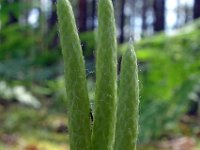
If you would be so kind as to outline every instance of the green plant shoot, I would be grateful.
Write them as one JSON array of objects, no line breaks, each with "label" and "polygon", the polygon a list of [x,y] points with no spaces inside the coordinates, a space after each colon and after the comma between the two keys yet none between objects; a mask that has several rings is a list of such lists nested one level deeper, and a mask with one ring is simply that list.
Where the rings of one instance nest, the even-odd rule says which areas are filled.
[{"label": "green plant shoot", "polygon": [[[119,90],[119,96],[117,102],[117,49],[116,34],[114,14],[113,6],[111,0],[99,0],[98,7],[98,18],[99,20],[98,25],[96,63],[96,78],[95,101],[95,106],[94,125],[92,129],[92,135],[90,131],[89,110],[89,102],[86,81],[85,69],[81,46],[71,6],[68,0],[59,0],[57,6],[58,21],[64,64],[66,88],[67,94],[69,123],[70,145],[71,150],[136,150],[136,145],[138,130],[138,118],[139,92],[136,56],[131,46],[127,51],[123,57]],[[118,105],[117,112],[116,112],[116,108]],[[116,120],[116,115],[117,113],[117,123]]]},{"label": "green plant shoot", "polygon": [[139,104],[139,92],[138,75],[137,62],[136,55],[133,49],[130,44],[130,48],[126,51],[122,58],[121,73],[120,78],[119,93],[117,109],[117,117],[115,143],[114,150],[136,150],[136,145],[138,132]]},{"label": "green plant shoot", "polygon": [[96,80],[95,103],[95,108],[94,123],[92,139],[92,144],[93,150],[112,150],[113,148],[115,125],[117,90],[117,52],[115,24],[114,14],[112,2],[111,0],[99,0],[98,7],[98,27],[97,42],[98,40],[97,47],[97,51],[96,55],[97,59],[96,63]]},{"label": "green plant shoot", "polygon": [[91,133],[90,129],[89,110],[89,101],[86,83],[86,79],[84,62],[81,48],[77,30],[74,17],[71,6],[68,0],[58,0],[57,5],[57,9],[59,29],[61,43],[64,62],[64,66],[66,87],[68,104],[69,127],[70,141],[70,150],[91,150]]}]

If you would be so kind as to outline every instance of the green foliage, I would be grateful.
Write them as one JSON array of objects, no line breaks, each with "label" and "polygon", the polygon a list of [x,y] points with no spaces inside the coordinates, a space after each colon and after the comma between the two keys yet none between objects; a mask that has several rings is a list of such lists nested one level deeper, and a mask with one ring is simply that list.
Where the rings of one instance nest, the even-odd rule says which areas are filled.
[{"label": "green foliage", "polygon": [[[192,100],[197,100],[198,96],[197,94],[200,90],[199,86],[200,46],[200,20],[179,30],[176,34],[167,36],[162,33],[149,38],[143,39],[135,45],[139,63],[139,72],[141,100],[140,113],[140,135],[139,142],[146,142],[150,140],[160,139],[164,133],[171,134],[177,130],[180,117],[188,110],[188,103]],[[0,67],[0,78],[8,83],[14,80],[25,86],[31,87],[35,94],[40,97],[47,99],[52,96],[54,109],[65,110],[67,105],[66,96],[64,89],[64,77],[57,77],[64,73],[62,72],[63,64],[59,62],[61,55],[58,47],[50,51],[47,47],[43,47],[43,44],[49,44],[52,40],[57,29],[52,29],[52,31],[44,40],[39,28],[33,28],[23,24],[15,23],[7,25],[9,18],[9,12],[12,11],[17,19],[21,16],[25,4],[26,6],[29,2],[23,4],[23,2],[15,0],[16,3],[6,5],[2,4],[0,16],[1,20],[0,47],[0,58],[1,62]],[[96,49],[95,42],[95,36],[96,32],[90,31],[92,32],[81,33],[80,38],[82,43],[83,53],[86,58],[91,58],[95,52],[92,52]],[[94,82],[92,78],[88,83],[89,98],[94,102]],[[127,49],[128,44],[123,44],[118,48],[120,57]],[[90,71],[95,70],[91,64],[86,61],[86,69],[89,70],[89,76],[93,77],[95,73],[90,76]],[[12,121],[12,125],[7,120],[9,129],[16,122]],[[1,100],[5,99],[5,95],[1,95]],[[34,87],[36,82],[39,87]],[[44,86],[44,81],[48,84]],[[19,118],[19,123],[21,122]]]},{"label": "green foliage", "polygon": [[58,131],[61,126],[66,126],[67,119],[67,115],[62,113],[54,112],[50,109],[43,108],[41,109],[36,109],[20,105],[15,103],[8,107],[4,108],[0,106],[0,111],[1,115],[0,118],[1,122],[0,127],[0,150],[13,150],[26,149],[30,147],[32,148],[53,150],[57,149],[62,150],[70,149],[68,147],[69,140],[67,135],[66,137],[66,131]]},{"label": "green foliage", "polygon": [[30,28],[25,28],[20,26],[16,23],[11,25],[10,25],[7,27],[2,29],[0,35],[1,43],[3,43],[0,48],[0,59],[6,59],[15,57],[26,57],[28,53],[29,55],[30,45],[32,45],[33,47],[34,41],[35,40],[31,38],[27,38],[25,43],[24,41],[26,39],[23,37],[31,36]]},{"label": "green foliage", "polygon": [[80,35],[80,39],[82,44],[83,54],[86,58],[94,56],[93,55],[94,51],[96,47],[95,46],[95,32],[88,31],[88,32],[81,33]]},{"label": "green foliage", "polygon": [[64,71],[62,71],[63,64],[58,63],[54,63],[53,65],[44,66],[38,63],[35,63],[35,60],[33,60],[29,58],[18,59],[17,57],[16,59],[12,58],[14,59],[9,59],[1,62],[0,67],[0,75],[2,80],[10,81],[14,80],[18,80],[20,81],[25,83],[23,84],[34,83],[43,83],[44,80],[48,80],[53,78],[56,76],[54,75],[60,74]]},{"label": "green foliage", "polygon": [[[52,32],[48,34],[43,33],[40,28],[45,29],[41,27],[39,21],[39,26],[33,27],[28,21],[30,10],[35,9],[40,7],[40,1],[29,2],[25,2],[17,0],[11,1],[3,0],[1,4],[1,10],[0,16],[1,20],[0,33],[0,40],[1,44],[0,49],[0,61],[6,61],[12,59],[18,59],[20,62],[20,59],[30,59],[35,62],[32,63],[39,65],[51,65],[59,60],[61,56],[61,52],[56,50],[60,48],[57,46],[53,47],[47,46],[52,43],[53,39],[57,33],[57,28],[51,29]],[[43,17],[39,17],[45,21]],[[44,11],[40,13],[43,15]]]},{"label": "green foliage", "polygon": [[54,94],[53,95],[53,106],[55,110],[65,110],[67,106],[67,99],[66,95],[65,82],[63,76],[62,77],[58,77],[58,78],[54,80],[50,80],[47,84],[48,84],[47,89],[49,89],[50,93]]},{"label": "green foliage", "polygon": [[[21,107],[13,105],[15,106],[13,107],[7,108],[10,110],[6,113],[2,114],[2,118],[3,122],[0,126],[3,131],[7,133],[12,133],[18,131],[18,132],[22,131],[34,129],[38,126],[42,124],[41,123],[45,118],[45,116],[40,112],[35,111],[35,109],[26,107]],[[2,132],[1,129],[0,132]],[[27,128],[28,126],[28,129]]]},{"label": "green foliage", "polygon": [[[190,32],[184,32],[184,30],[177,34],[172,36],[166,36],[162,34],[148,39],[145,39],[140,42],[136,44],[137,55],[139,60],[139,76],[141,87],[140,91],[141,95],[141,105],[140,130],[140,141],[147,141],[159,138],[161,135],[170,131],[171,133],[178,129],[178,123],[181,117],[188,109],[188,105],[190,100],[194,100],[190,95],[196,95],[199,90],[198,86],[200,83],[199,77],[200,73],[199,71],[200,63],[200,42],[199,38],[200,34],[199,30],[194,26]],[[123,45],[122,51],[127,46]],[[199,22],[197,22],[195,26],[198,26]],[[192,96],[197,97],[199,96]]]}]

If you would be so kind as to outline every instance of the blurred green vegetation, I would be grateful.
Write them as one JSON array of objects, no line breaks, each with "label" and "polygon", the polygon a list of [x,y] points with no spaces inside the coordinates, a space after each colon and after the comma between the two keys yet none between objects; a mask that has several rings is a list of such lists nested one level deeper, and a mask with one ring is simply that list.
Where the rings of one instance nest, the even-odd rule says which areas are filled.
[{"label": "blurred green vegetation", "polygon": [[9,108],[4,108],[0,107],[0,111],[1,115],[0,118],[1,122],[0,127],[0,150],[17,150],[22,149],[26,150],[33,149],[40,149],[57,150],[55,149],[65,150],[69,149],[68,145],[67,126],[67,114],[53,112],[45,108],[39,110],[29,107],[16,104],[12,104]]},{"label": "blurred green vegetation", "polygon": [[[143,40],[135,45],[139,62],[140,74],[139,73],[140,83],[141,106],[140,113],[141,111],[140,120],[140,140],[143,141],[158,139],[162,138],[163,134],[169,136],[175,132],[180,132],[179,124],[182,116],[190,109],[190,105],[191,101],[199,101],[200,81],[199,77],[200,73],[200,34],[199,30],[200,26],[200,21],[198,21],[178,31],[172,35],[167,36],[163,34],[160,34],[150,38]],[[122,51],[126,49],[126,45],[123,45]],[[187,30],[190,29],[190,32]]]},{"label": "blurred green vegetation", "polygon": [[[7,24],[9,18],[4,14],[18,6],[10,5],[0,13],[2,22],[0,36],[0,80],[2,81],[0,85],[0,118],[0,149],[8,149],[3,146],[2,136],[9,134],[18,134],[23,140],[30,139],[31,143],[38,144],[41,138],[45,144],[50,141],[53,147],[68,142],[66,134],[59,134],[54,131],[62,124],[66,125],[67,121],[67,116],[64,81],[63,76],[63,67],[60,46],[48,47],[52,40],[57,34],[57,30],[52,30],[51,35],[42,35],[40,28],[34,28],[29,25],[20,25],[17,23]],[[195,103],[195,105],[199,105],[200,81],[200,20],[195,21],[197,22],[192,23],[170,35],[161,33],[149,38],[142,39],[141,41],[134,44],[138,57],[140,88],[140,134],[139,143],[151,142],[156,140],[172,138],[175,134],[179,136],[184,135],[196,137],[200,131],[198,124],[189,126],[188,133],[182,128],[181,119],[187,114],[191,108],[191,104]],[[83,50],[86,61],[89,94],[92,106],[94,100],[95,76],[95,32],[90,31],[80,34]],[[34,96],[42,105],[37,108],[31,108],[35,104],[31,99],[27,106],[21,98],[17,97],[14,90],[19,85],[23,90],[22,95],[28,94]],[[119,61],[122,53],[127,49],[128,43],[119,45]],[[16,10],[14,15],[19,15]],[[9,93],[5,96],[6,89]],[[58,125],[52,125],[58,121]],[[68,146],[64,145],[65,149]],[[58,147],[53,149],[59,149]]]}]

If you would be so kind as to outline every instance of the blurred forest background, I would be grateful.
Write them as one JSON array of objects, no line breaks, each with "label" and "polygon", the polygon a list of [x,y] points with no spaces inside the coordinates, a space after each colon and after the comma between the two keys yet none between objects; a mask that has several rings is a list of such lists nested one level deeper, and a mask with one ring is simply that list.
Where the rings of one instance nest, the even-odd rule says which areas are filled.
[{"label": "blurred forest background", "polygon": [[[200,0],[112,0],[115,8],[115,12],[117,29],[119,62],[120,63],[122,53],[127,49],[127,42],[131,36],[135,42],[134,46],[138,57],[140,88],[140,132],[138,144],[138,150],[196,150],[200,148],[200,33]],[[57,29],[56,0],[0,0],[0,150],[64,150],[68,149],[68,141],[67,114],[63,73],[63,63]],[[88,81],[88,87],[91,104],[91,108],[94,99],[95,77],[95,31],[98,25],[96,6],[99,0],[71,0],[73,7],[79,32],[84,55],[86,62],[86,69]]]}]

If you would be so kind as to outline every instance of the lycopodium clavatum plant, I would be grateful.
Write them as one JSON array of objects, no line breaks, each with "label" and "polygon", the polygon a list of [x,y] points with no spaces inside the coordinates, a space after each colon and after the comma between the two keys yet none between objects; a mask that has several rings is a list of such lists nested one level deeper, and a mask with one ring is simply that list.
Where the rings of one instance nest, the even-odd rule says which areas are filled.
[{"label": "lycopodium clavatum plant", "polygon": [[119,87],[117,83],[117,48],[116,33],[113,4],[111,0],[99,0],[98,5],[98,23],[97,40],[96,63],[96,80],[95,97],[94,120],[94,125],[92,126],[90,122],[90,107],[86,82],[85,65],[75,20],[71,5],[69,0],[58,0],[57,5],[58,25],[64,63],[64,68],[66,92],[68,104],[69,130],[69,136],[70,150],[136,150],[137,137],[138,133],[139,103],[139,91],[136,55],[131,44],[124,54],[122,58],[121,72],[119,76]]}]

